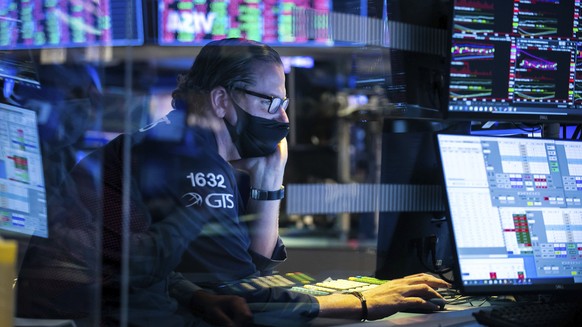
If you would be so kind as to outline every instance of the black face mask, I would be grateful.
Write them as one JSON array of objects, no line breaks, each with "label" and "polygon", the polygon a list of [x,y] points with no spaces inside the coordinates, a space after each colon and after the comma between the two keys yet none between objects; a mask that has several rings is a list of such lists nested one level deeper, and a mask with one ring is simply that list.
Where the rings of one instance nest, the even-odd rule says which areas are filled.
[{"label": "black face mask", "polygon": [[224,120],[232,140],[242,158],[261,157],[269,155],[275,152],[278,144],[281,140],[287,136],[289,129],[289,123],[283,123],[251,115],[245,111],[233,101],[238,117],[236,126],[231,125],[226,119]]}]

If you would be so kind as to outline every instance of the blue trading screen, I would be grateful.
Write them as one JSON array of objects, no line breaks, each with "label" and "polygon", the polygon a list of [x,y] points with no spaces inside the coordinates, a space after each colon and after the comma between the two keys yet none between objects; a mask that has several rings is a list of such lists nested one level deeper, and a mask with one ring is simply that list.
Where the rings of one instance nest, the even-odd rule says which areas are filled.
[{"label": "blue trading screen", "polygon": [[582,285],[582,142],[529,138],[516,138],[485,136],[449,135],[438,135],[439,151],[443,169],[451,222],[456,248],[460,277],[465,291],[507,292],[509,287],[525,291],[554,289],[558,285],[565,288]]},{"label": "blue trading screen", "polygon": [[507,118],[529,120],[563,120],[580,119],[582,115],[582,62],[580,36],[580,0],[455,0],[452,18],[452,36],[448,114],[453,117]]}]

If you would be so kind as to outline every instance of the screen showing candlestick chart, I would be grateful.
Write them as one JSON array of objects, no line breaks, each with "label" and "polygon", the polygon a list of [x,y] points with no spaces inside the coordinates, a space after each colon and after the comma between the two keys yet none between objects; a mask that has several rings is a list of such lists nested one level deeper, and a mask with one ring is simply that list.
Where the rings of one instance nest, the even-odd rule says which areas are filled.
[{"label": "screen showing candlestick chart", "polygon": [[477,120],[543,121],[559,121],[579,120],[582,116],[582,68],[580,18],[581,0],[525,0],[515,1],[493,0],[455,0],[452,15],[452,43],[450,55],[450,75],[448,117],[453,118],[473,118]]}]

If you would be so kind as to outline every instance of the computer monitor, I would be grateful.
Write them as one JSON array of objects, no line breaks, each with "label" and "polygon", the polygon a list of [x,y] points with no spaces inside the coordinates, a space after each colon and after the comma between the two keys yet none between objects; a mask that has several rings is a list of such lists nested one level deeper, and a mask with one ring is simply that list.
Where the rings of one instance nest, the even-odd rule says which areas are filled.
[{"label": "computer monitor", "polygon": [[452,3],[436,0],[386,0],[387,31],[388,46],[381,51],[367,49],[361,54],[355,57],[356,63],[354,79],[358,88],[373,88],[380,86],[385,90],[391,109],[388,113],[393,116],[424,118],[439,120],[443,118],[443,114],[446,110],[448,101],[448,81],[450,38],[450,14]]},{"label": "computer monitor", "polygon": [[271,45],[302,46],[328,46],[333,45],[330,32],[329,19],[332,4],[332,0],[296,1],[234,1],[228,2],[211,0],[191,2],[178,0],[170,1],[158,0],[157,15],[157,40],[159,45],[168,46],[201,46],[213,40],[231,37],[239,37],[263,42]]},{"label": "computer monitor", "polygon": [[201,46],[213,40],[234,37],[258,41],[277,47],[325,48],[334,47],[361,47],[367,45],[385,45],[383,36],[385,9],[385,0],[354,1],[336,0],[273,0],[237,1],[207,0],[196,1],[182,0],[158,0],[153,2],[156,6],[146,2],[147,10],[152,13],[148,30],[160,46]]},{"label": "computer monitor", "polygon": [[37,123],[36,113],[31,110],[0,103],[0,235],[11,235],[15,233],[19,235],[33,235],[41,237],[48,237],[46,197],[41,153]]},{"label": "computer monitor", "polygon": [[557,1],[458,0],[454,0],[452,12],[452,45],[450,49],[449,100],[446,117],[450,119],[489,121],[551,122],[581,121],[582,117],[582,63],[579,21],[581,4],[579,0]]},{"label": "computer monitor", "polygon": [[582,141],[558,140],[538,138],[439,134],[436,138],[438,156],[441,163],[448,207],[448,215],[456,259],[455,274],[457,285],[463,293],[471,295],[484,294],[492,295],[501,294],[549,293],[556,291],[582,291]]},{"label": "computer monitor", "polygon": [[144,43],[142,0],[134,0],[128,1],[120,0],[82,1],[75,2],[65,1],[35,1],[14,0],[10,1],[0,1],[0,49],[32,49],[63,48],[93,46],[119,46],[140,45]]},{"label": "computer monitor", "polygon": [[[435,192],[423,199],[412,192],[403,192],[398,194],[400,202],[410,204],[410,210],[379,212],[377,255],[375,277],[383,279],[392,279],[423,272],[442,274],[450,272],[453,258],[450,244],[448,223],[445,217],[445,207],[439,192]],[[442,180],[433,142],[435,133],[449,127],[439,123],[411,120],[393,121],[385,120],[382,141],[381,183],[389,185],[404,185],[426,190],[433,189],[440,190]]]}]

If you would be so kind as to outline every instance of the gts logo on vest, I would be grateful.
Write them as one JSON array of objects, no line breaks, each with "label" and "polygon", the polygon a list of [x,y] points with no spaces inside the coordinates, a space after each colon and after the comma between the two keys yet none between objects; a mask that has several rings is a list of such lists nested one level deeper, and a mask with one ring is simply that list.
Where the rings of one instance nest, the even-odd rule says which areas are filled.
[{"label": "gts logo on vest", "polygon": [[222,208],[229,209],[234,208],[233,194],[219,193],[212,193],[208,194],[204,200],[200,194],[193,192],[183,194],[182,198],[187,202],[186,207],[198,206],[201,207],[203,203],[212,208]]}]

